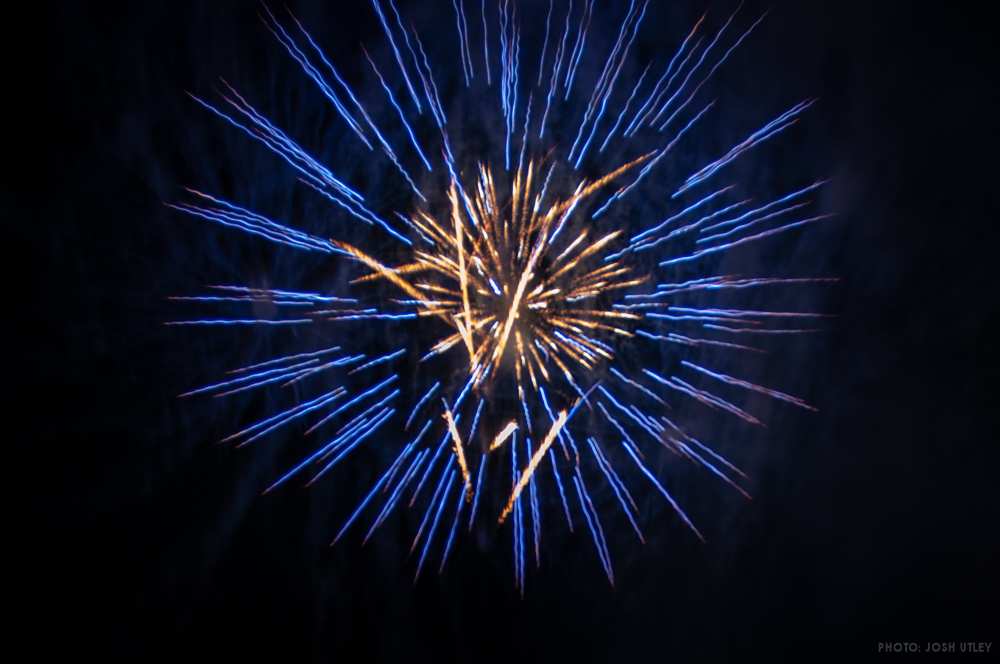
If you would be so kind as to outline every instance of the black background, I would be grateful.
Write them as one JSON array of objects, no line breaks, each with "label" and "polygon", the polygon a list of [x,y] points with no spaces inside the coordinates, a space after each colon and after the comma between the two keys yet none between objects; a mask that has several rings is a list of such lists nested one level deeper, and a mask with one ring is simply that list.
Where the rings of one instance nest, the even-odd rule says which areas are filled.
[{"label": "black background", "polygon": [[[323,504],[335,494],[290,492],[262,500],[255,495],[274,462],[208,443],[227,427],[206,410],[184,411],[171,396],[191,384],[191,356],[213,349],[163,331],[162,295],[192,278],[181,268],[202,230],[176,224],[180,239],[164,240],[175,224],[160,208],[164,187],[191,174],[166,147],[202,140],[207,122],[178,99],[219,73],[250,79],[276,52],[257,22],[253,3],[202,6],[170,3],[51,7],[40,25],[48,48],[20,50],[9,59],[10,68],[43,68],[33,80],[42,94],[14,95],[7,103],[29,111],[38,104],[46,117],[27,158],[35,177],[11,209],[12,255],[25,245],[40,249],[26,307],[7,314],[30,324],[27,355],[15,348],[16,389],[30,404],[13,419],[26,420],[29,463],[14,466],[16,527],[29,535],[11,540],[27,554],[16,572],[17,605],[36,653],[204,659],[360,661],[536,660],[651,661],[769,657],[873,656],[880,640],[991,640],[996,651],[998,532],[996,445],[996,90],[989,24],[964,10],[893,3],[778,3],[758,50],[783,42],[770,73],[779,84],[812,80],[822,100],[841,209],[850,209],[837,233],[824,237],[825,264],[845,279],[832,297],[838,317],[810,360],[819,415],[790,415],[769,437],[750,503],[726,506],[704,545],[652,524],[651,545],[620,558],[617,587],[609,588],[587,548],[577,539],[531,576],[523,600],[511,589],[509,561],[461,550],[444,575],[412,583],[412,572],[393,545],[326,547],[334,523]],[[356,44],[350,8],[301,9],[307,19],[335,15],[330,32]],[[449,30],[453,29],[450,3],[440,3]],[[369,7],[355,10],[370,32]]]}]

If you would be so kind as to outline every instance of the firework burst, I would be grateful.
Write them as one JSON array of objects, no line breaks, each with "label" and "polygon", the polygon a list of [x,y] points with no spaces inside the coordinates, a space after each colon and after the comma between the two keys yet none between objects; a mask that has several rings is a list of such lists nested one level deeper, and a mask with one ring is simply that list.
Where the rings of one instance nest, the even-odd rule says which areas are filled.
[{"label": "firework burst", "polygon": [[[190,201],[168,204],[179,211],[263,238],[284,248],[328,256],[356,267],[347,290],[308,291],[223,284],[177,300],[270,306],[280,315],[179,320],[168,325],[312,326],[360,321],[403,326],[405,344],[391,349],[369,332],[350,336],[334,328],[338,345],[304,349],[231,371],[225,379],[183,394],[229,395],[267,387],[316,386],[310,396],[225,438],[243,446],[296,424],[318,439],[311,452],[265,489],[267,493],[299,477],[312,485],[367,441],[385,451],[388,465],[336,534],[335,542],[367,514],[367,540],[397,509],[414,508],[418,523],[410,552],[419,550],[418,577],[436,541],[443,569],[460,526],[511,530],[516,584],[523,592],[528,538],[539,564],[544,506],[558,506],[569,529],[584,523],[609,581],[615,576],[601,517],[584,476],[598,477],[640,540],[644,541],[635,491],[644,485],[659,493],[688,528],[701,538],[692,520],[650,466],[649,454],[665,449],[700,466],[744,495],[742,471],[687,431],[674,412],[687,401],[759,425],[759,418],[712,387],[723,385],[812,409],[797,397],[703,366],[684,352],[704,346],[751,356],[759,350],[743,340],[809,332],[820,314],[686,304],[682,297],[767,286],[827,282],[828,278],[708,274],[671,280],[679,266],[818,222],[829,215],[807,213],[819,180],[758,202],[734,196],[736,186],[703,187],[733,161],[795,124],[812,100],[793,105],[667,190],[656,171],[716,104],[698,102],[702,88],[764,17],[757,18],[732,39],[735,12],[712,34],[702,36],[702,16],[670,57],[648,63],[631,87],[619,84],[649,6],[632,0],[595,80],[580,71],[595,12],[593,0],[560,12],[549,2],[536,67],[524,64],[518,4],[505,0],[481,8],[483,52],[474,57],[465,2],[453,1],[461,79],[455,95],[492,94],[499,100],[498,123],[485,123],[492,147],[457,159],[453,147],[463,145],[463,129],[450,123],[430,58],[417,31],[408,25],[393,1],[372,1],[395,74],[364,49],[375,85],[364,95],[349,84],[294,15],[280,19],[265,6],[261,21],[323,94],[363,153],[378,153],[410,198],[408,209],[390,210],[316,158],[223,80],[216,103],[191,95],[198,104],[274,152],[349,222],[370,227],[367,244],[308,233],[200,190],[188,189]],[[678,352],[677,372],[650,366],[628,372],[619,356],[641,344],[668,344]],[[619,213],[623,201],[650,189],[669,197],[662,219]],[[383,96],[385,118],[368,109],[375,92]],[[557,122],[565,145],[548,134]],[[586,429],[574,425],[588,412]],[[610,153],[627,155],[612,164]]]}]

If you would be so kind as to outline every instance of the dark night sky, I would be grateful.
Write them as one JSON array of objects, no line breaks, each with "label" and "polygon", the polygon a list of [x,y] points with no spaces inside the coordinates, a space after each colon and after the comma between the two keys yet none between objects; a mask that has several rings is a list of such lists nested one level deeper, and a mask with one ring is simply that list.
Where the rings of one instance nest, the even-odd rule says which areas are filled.
[{"label": "dark night sky", "polygon": [[[836,224],[797,249],[843,280],[821,303],[838,316],[793,367],[768,369],[778,378],[808,371],[805,387],[819,414],[776,410],[772,429],[745,442],[755,448],[753,502],[733,501],[702,477],[709,543],[701,544],[661,514],[648,527],[649,543],[641,548],[622,533],[612,537],[619,583],[610,589],[581,535],[553,547],[522,600],[512,591],[508,547],[493,553],[461,548],[440,578],[432,574],[415,585],[393,525],[375,544],[326,547],[344,510],[329,510],[361,487],[329,486],[259,498],[261,484],[289,459],[266,447],[248,454],[212,444],[241,415],[179,405],[173,396],[209,374],[195,357],[227,365],[239,354],[218,337],[179,336],[159,324],[173,315],[162,297],[222,273],[261,268],[267,256],[245,249],[223,260],[219,234],[169,215],[160,203],[172,191],[209,171],[222,186],[247,174],[232,166],[237,142],[211,142],[222,130],[183,100],[184,89],[205,90],[220,73],[262,97],[287,91],[271,62],[286,60],[257,21],[255,3],[148,3],[90,6],[68,4],[48,9],[46,58],[21,57],[37,74],[47,116],[43,171],[12,212],[34,225],[28,239],[44,266],[29,273],[37,294],[16,317],[33,321],[17,384],[30,401],[29,464],[13,468],[26,538],[15,588],[34,651],[135,658],[352,661],[576,660],[613,661],[721,660],[748,655],[798,660],[833,653],[864,659],[884,640],[997,640],[998,502],[996,495],[996,222],[996,68],[986,19],[955,9],[922,10],[916,3],[776,3],[762,33],[730,65],[732,88],[745,97],[785,89],[822,98],[800,147],[769,153],[779,168],[798,168],[801,150],[814,150],[823,163],[810,166],[835,177],[830,203],[840,214]],[[337,61],[350,61],[357,42],[378,39],[367,3],[354,10],[298,3],[307,25],[320,25]],[[444,36],[453,39],[452,6],[443,1]],[[262,159],[243,163],[250,174],[274,165]],[[298,99],[271,97],[279,113]],[[193,162],[197,152],[229,169]],[[694,17],[701,5],[674,13]]]}]

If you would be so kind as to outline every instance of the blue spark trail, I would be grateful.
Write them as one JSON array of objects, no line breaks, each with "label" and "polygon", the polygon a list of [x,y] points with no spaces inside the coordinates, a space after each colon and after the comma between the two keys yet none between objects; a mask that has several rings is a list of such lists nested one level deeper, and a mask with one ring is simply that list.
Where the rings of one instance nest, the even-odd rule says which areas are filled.
[{"label": "blue spark trail", "polygon": [[703,256],[726,250],[775,235],[810,224],[832,218],[834,214],[823,214],[803,219],[769,230],[723,244],[696,251],[690,254],[663,261],[658,264],[663,267],[699,259]]},{"label": "blue spark trail", "polygon": [[292,360],[302,359],[316,357],[338,351],[342,348],[339,346],[333,346],[321,350],[284,356],[253,364],[226,372],[230,374],[241,373]]},{"label": "blue spark trail", "polygon": [[682,520],[696,535],[700,540],[705,541],[704,537],[691,521],[687,515],[680,507],[671,495],[648,469],[628,445],[624,445],[624,440],[622,446],[633,460],[642,472],[653,484],[670,504],[674,510]]},{"label": "blue spark trail", "polygon": [[437,573],[441,574],[443,571],[452,548],[454,539],[459,521],[465,502],[465,496],[460,482],[457,494],[457,503],[454,518],[452,524],[446,543],[439,568]]},{"label": "blue spark trail", "polygon": [[387,470],[383,474],[345,522],[332,541],[331,546],[337,543],[347,530],[355,521],[371,500],[382,488],[390,479],[404,460],[414,448],[414,443],[411,442],[406,445],[395,459]]},{"label": "blue spark trail", "polygon": [[[645,539],[632,511],[632,509],[638,510],[634,500],[601,451],[599,446],[592,437],[588,437],[587,441],[599,467],[607,479],[635,533],[641,543],[645,543]],[[626,503],[626,496],[629,503]]]},{"label": "blue spark trail", "polygon": [[[378,0],[372,0],[372,4],[374,8],[385,33],[405,82],[408,91],[418,113],[422,113],[422,107],[411,82],[391,29],[382,10]],[[390,5],[394,13],[401,32],[406,37],[406,32],[402,25],[401,19],[393,1],[390,0]]]},{"label": "blue spark trail", "polygon": [[[547,453],[552,467],[553,475],[555,479],[568,528],[570,532],[574,531],[572,519],[565,493],[561,477],[559,472],[555,455],[550,447]],[[561,435],[559,440],[562,441]]]},{"label": "blue spark trail", "polygon": [[395,507],[401,494],[409,482],[419,469],[429,452],[427,449],[421,451],[403,477],[372,524],[363,541],[366,543],[370,538],[374,532],[384,521]]},{"label": "blue spark trail", "polygon": [[[438,508],[435,513],[434,519],[424,545],[417,568],[415,576],[415,580],[419,577],[428,551],[433,540],[433,536],[436,531],[438,523],[446,501],[448,491],[447,489],[442,493]],[[447,485],[449,489],[456,472],[452,469],[449,474],[449,478]],[[462,484],[458,480],[457,485],[459,500],[461,500]]]},{"label": "blue spark trail", "polygon": [[404,429],[408,429],[413,419],[422,406],[430,399],[440,386],[440,381],[436,381],[418,401],[414,406],[405,424]]},{"label": "blue spark trail", "polygon": [[691,128],[714,106],[715,100],[708,104],[688,122],[667,145],[658,152],[655,157],[647,162],[633,182],[619,190],[607,199],[605,203],[594,212],[591,218],[596,219],[605,213],[613,203],[621,199],[635,188],[673,148],[687,132]]},{"label": "blue spark trail", "polygon": [[394,382],[398,379],[397,375],[393,374],[373,387],[363,392],[354,398],[337,408],[307,430],[307,434],[317,429],[331,419],[345,410],[356,404]]},{"label": "blue spark trail", "polygon": [[483,475],[487,465],[489,456],[485,454],[480,457],[479,469],[477,473],[476,487],[473,496],[473,500],[468,525],[468,529],[471,533],[478,508],[481,491]]},{"label": "blue spark trail", "polygon": [[[661,93],[661,87],[665,79],[671,75],[678,58],[683,54],[688,44],[696,33],[704,19],[706,15],[702,15],[685,38],[669,62],[664,72],[654,85],[646,100],[638,109],[632,120],[624,131],[624,137],[631,137],[644,121],[647,113],[656,107],[662,94],[668,91],[676,73],[670,79]],[[680,71],[684,66],[683,61],[677,70]],[[696,45],[693,50],[698,49]]]},{"label": "blue spark trail", "polygon": [[395,409],[390,408],[383,410],[381,414],[348,446],[342,451],[311,479],[309,480],[308,485],[315,483],[321,476],[325,474],[365,440],[396,412]]}]

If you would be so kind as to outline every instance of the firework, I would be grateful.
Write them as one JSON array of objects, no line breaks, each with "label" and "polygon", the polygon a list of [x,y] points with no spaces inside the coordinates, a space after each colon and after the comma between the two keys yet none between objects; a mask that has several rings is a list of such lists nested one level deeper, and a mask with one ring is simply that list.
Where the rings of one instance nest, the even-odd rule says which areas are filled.
[{"label": "firework", "polygon": [[[639,540],[644,541],[635,491],[652,488],[699,539],[702,534],[648,463],[656,450],[668,450],[712,473],[745,496],[742,471],[677,423],[676,409],[695,403],[758,426],[760,419],[712,388],[723,384],[811,410],[802,399],[698,364],[687,351],[707,346],[751,357],[760,350],[744,340],[814,331],[818,313],[725,308],[684,303],[683,295],[833,281],[827,278],[710,274],[674,279],[680,265],[822,221],[830,216],[806,212],[822,180],[761,201],[735,198],[736,185],[708,186],[730,163],[794,125],[814,101],[795,104],[668,189],[657,171],[716,105],[699,101],[702,88],[764,18],[759,16],[734,36],[739,13],[731,14],[713,34],[702,34],[703,17],[680,38],[676,53],[647,63],[631,86],[621,82],[649,4],[631,1],[594,80],[580,67],[594,23],[595,3],[548,5],[537,57],[523,55],[520,8],[508,0],[469,9],[462,0],[452,1],[461,79],[454,96],[488,94],[499,102],[488,148],[470,156],[460,127],[452,127],[431,56],[392,0],[372,1],[387,47],[383,63],[363,49],[374,83],[371,90],[355,91],[294,14],[280,17],[265,7],[262,22],[329,102],[361,154],[377,153],[410,198],[405,209],[390,209],[323,163],[222,80],[217,103],[192,95],[193,100],[283,159],[305,185],[332,204],[346,224],[370,227],[367,243],[306,232],[200,190],[188,189],[190,200],[168,204],[176,210],[263,238],[282,247],[354,265],[352,281],[336,293],[231,285],[211,285],[210,293],[174,298],[180,301],[270,306],[277,315],[170,321],[169,325],[331,326],[336,345],[306,349],[233,370],[225,379],[183,394],[230,395],[266,387],[310,386],[311,395],[225,438],[242,446],[299,425],[318,441],[308,455],[268,486],[265,494],[297,478],[312,485],[364,444],[376,445],[388,464],[336,534],[335,542],[364,517],[370,521],[365,541],[397,510],[413,509],[419,524],[411,545],[418,577],[435,545],[444,568],[460,525],[512,532],[515,584],[524,591],[526,548],[540,565],[543,509],[551,504],[570,530],[583,519],[608,580],[615,579],[604,524],[585,476],[606,486]],[[669,344],[680,358],[675,372],[651,365],[631,372],[620,356],[643,344]],[[662,218],[620,213],[624,201],[652,190],[665,200]],[[402,330],[403,347],[387,348],[377,335],[343,331],[352,322],[372,322]],[[482,13],[482,55],[473,53],[477,23],[474,11]],[[386,113],[368,111],[377,94]],[[598,427],[577,425],[581,411]]]}]

